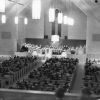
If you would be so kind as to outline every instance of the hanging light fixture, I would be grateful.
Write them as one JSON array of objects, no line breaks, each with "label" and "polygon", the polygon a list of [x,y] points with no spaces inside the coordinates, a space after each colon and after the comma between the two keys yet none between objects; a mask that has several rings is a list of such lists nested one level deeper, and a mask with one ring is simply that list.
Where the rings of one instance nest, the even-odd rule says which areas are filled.
[{"label": "hanging light fixture", "polygon": [[68,17],[66,16],[63,17],[63,22],[64,24],[68,24]]},{"label": "hanging light fixture", "polygon": [[6,5],[5,4],[6,0],[0,0],[0,12],[5,12],[5,9]]},{"label": "hanging light fixture", "polygon": [[69,25],[73,26],[74,24],[74,19],[70,17],[68,17],[68,25]]},{"label": "hanging light fixture", "polygon": [[[68,17],[68,25],[73,26],[74,24],[74,19],[70,17]],[[69,6],[68,10],[69,8],[68,16],[72,16],[70,14],[70,11],[72,11],[72,4],[71,0],[69,0]]]},{"label": "hanging light fixture", "polygon": [[54,8],[50,8],[49,11],[49,22],[54,22],[55,18],[55,9]]},{"label": "hanging light fixture", "polygon": [[63,20],[63,15],[60,11],[60,13],[58,13],[58,24],[62,24]]},{"label": "hanging light fixture", "polygon": [[32,5],[32,19],[40,19],[41,13],[41,0],[33,0]]},{"label": "hanging light fixture", "polygon": [[2,15],[1,18],[1,20],[2,24],[6,23],[6,15]]},{"label": "hanging light fixture", "polygon": [[19,19],[18,16],[15,16],[15,24],[18,24]]},{"label": "hanging light fixture", "polygon": [[28,19],[26,18],[24,18],[24,24],[27,25],[28,23]]},{"label": "hanging light fixture", "polygon": [[74,19],[70,17],[64,16],[63,19],[63,23],[68,25],[73,26],[74,24]]}]

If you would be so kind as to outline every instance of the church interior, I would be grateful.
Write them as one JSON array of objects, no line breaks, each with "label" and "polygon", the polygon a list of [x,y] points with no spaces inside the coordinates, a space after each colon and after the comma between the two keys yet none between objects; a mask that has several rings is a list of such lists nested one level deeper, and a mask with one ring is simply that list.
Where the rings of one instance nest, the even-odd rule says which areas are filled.
[{"label": "church interior", "polygon": [[0,0],[0,100],[52,100],[100,100],[100,79],[99,75],[100,71],[100,0]]}]

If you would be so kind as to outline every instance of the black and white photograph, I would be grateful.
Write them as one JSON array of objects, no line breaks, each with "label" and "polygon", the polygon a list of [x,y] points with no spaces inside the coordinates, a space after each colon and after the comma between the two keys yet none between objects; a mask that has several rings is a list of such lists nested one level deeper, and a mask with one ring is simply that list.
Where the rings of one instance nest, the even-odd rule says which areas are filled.
[{"label": "black and white photograph", "polygon": [[100,100],[100,0],[0,0],[0,100]]}]

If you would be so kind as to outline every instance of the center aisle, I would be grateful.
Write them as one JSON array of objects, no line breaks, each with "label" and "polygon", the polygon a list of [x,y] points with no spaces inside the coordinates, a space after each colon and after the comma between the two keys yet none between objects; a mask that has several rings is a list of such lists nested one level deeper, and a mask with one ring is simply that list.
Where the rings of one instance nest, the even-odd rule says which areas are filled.
[{"label": "center aisle", "polygon": [[72,87],[71,93],[80,93],[82,88],[83,80],[82,79],[84,75],[84,65],[79,64],[77,67],[76,75],[75,80]]}]

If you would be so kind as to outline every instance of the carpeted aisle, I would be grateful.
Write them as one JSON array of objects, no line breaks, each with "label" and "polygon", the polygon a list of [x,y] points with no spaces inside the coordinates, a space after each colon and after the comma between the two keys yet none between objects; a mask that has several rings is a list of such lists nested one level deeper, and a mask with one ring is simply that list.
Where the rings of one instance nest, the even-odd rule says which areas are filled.
[{"label": "carpeted aisle", "polygon": [[75,80],[72,87],[71,93],[80,93],[82,88],[83,80],[82,79],[84,75],[84,65],[80,65],[80,63],[77,67],[76,75]]}]

